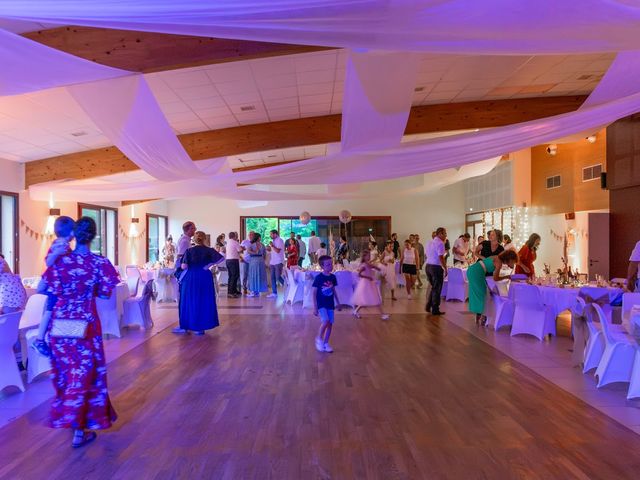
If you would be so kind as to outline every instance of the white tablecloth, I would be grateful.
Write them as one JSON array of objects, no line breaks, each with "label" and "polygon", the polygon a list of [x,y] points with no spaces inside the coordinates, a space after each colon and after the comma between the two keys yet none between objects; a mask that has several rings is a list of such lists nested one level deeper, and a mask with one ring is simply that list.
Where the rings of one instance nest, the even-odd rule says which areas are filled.
[{"label": "white tablecloth", "polygon": [[[348,305],[352,306],[352,298],[354,290],[358,280],[358,272],[348,270],[334,271],[338,284],[336,288],[336,293],[341,305]],[[313,279],[321,272],[317,271],[303,271],[295,269],[294,274],[296,282],[296,288],[304,288],[303,305],[304,308],[313,308],[313,287],[312,289]]]}]

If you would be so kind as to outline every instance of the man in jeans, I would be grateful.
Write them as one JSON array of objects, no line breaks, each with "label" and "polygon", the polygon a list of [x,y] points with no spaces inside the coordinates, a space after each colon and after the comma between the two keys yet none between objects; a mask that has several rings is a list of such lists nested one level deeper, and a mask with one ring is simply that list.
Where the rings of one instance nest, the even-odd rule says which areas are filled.
[{"label": "man in jeans", "polygon": [[279,281],[284,286],[284,282],[282,278],[283,265],[284,261],[284,250],[285,248],[284,243],[277,230],[274,229],[269,233],[272,240],[268,247],[270,252],[270,263],[272,294],[268,295],[267,298],[277,298],[277,285]]},{"label": "man in jeans", "polygon": [[432,241],[427,245],[426,254],[426,272],[428,280],[431,286],[428,296],[425,310],[433,315],[440,315],[445,312],[440,311],[441,294],[444,278],[446,274],[445,245],[444,243],[447,237],[447,233],[445,227],[440,227],[436,230],[436,234]]},{"label": "man in jeans", "polygon": [[237,236],[236,232],[229,232],[226,248],[226,265],[228,273],[228,297],[236,298],[240,296],[240,292],[238,288],[240,276],[240,255],[242,248],[237,240]]}]

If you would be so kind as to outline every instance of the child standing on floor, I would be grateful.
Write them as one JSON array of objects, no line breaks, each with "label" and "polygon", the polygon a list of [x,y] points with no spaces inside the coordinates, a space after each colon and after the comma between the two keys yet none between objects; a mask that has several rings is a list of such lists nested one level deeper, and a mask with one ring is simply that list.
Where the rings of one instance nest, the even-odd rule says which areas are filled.
[{"label": "child standing on floor", "polygon": [[356,318],[360,318],[359,311],[365,307],[376,307],[383,320],[389,319],[389,315],[384,313],[381,305],[382,301],[379,289],[376,283],[375,278],[374,270],[380,271],[381,268],[372,264],[369,250],[363,250],[361,257],[361,263],[358,272],[359,276],[359,280],[354,293],[352,301],[354,308],[353,314]]},{"label": "child standing on floor", "polygon": [[338,304],[338,309],[340,309],[340,303],[335,288],[338,285],[336,276],[332,273],[333,269],[333,262],[331,257],[326,255],[319,256],[318,263],[322,270],[315,278],[313,282],[314,315],[320,317],[321,325],[315,341],[316,349],[321,352],[334,352],[328,342],[332,331],[332,326],[334,322],[334,312],[336,301]]},{"label": "child standing on floor", "polygon": [[[54,232],[57,238],[52,244],[46,256],[45,261],[47,268],[52,266],[60,256],[67,255],[71,252],[70,242],[73,238],[73,230],[75,226],[74,220],[67,216],[59,216],[54,223]],[[44,339],[47,332],[51,317],[53,308],[57,301],[57,297],[46,292],[48,285],[42,280],[38,286],[38,293],[47,293],[48,298],[45,311],[40,323],[38,334],[32,345],[39,353],[47,357],[51,355],[51,351]]]}]

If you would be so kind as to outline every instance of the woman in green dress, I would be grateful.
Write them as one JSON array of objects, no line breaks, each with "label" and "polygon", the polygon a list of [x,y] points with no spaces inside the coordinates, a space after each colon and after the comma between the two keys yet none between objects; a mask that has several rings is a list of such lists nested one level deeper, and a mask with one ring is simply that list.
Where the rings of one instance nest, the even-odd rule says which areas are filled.
[{"label": "woman in green dress", "polygon": [[469,288],[469,310],[476,314],[476,325],[485,325],[487,321],[483,315],[487,291],[486,274],[492,274],[495,281],[511,278],[508,276],[501,276],[500,272],[503,265],[508,265],[509,268],[513,269],[518,260],[516,252],[512,250],[507,250],[496,256],[485,258],[470,266],[467,272],[467,276]]}]

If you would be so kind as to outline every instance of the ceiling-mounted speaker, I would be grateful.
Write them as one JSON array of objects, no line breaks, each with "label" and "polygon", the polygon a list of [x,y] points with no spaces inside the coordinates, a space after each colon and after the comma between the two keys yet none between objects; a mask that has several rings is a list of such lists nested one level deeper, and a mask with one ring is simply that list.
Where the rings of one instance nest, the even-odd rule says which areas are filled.
[{"label": "ceiling-mounted speaker", "polygon": [[605,172],[601,172],[600,177],[600,183],[601,189],[607,189],[607,173]]}]

